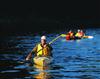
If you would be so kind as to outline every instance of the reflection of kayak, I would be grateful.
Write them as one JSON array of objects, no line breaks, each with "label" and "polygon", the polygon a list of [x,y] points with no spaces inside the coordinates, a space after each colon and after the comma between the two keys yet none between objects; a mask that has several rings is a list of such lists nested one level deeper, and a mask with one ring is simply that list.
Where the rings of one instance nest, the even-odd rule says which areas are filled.
[{"label": "reflection of kayak", "polygon": [[[75,39],[71,39],[71,40],[82,39],[87,38],[92,39],[94,37],[92,36],[82,36],[84,37],[80,38],[75,37]],[[62,37],[66,37],[66,34],[61,34]]]},{"label": "reflection of kayak", "polygon": [[43,71],[38,74],[33,75],[33,78],[38,79],[51,79],[51,74],[48,72]]},{"label": "reflection of kayak", "polygon": [[50,64],[52,60],[52,58],[50,57],[35,57],[33,58],[34,64],[35,64],[39,66],[46,66]]}]

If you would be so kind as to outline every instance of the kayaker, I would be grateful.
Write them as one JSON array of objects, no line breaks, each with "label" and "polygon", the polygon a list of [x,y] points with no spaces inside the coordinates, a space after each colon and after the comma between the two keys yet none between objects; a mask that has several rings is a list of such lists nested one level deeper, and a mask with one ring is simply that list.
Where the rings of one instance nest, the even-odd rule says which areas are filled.
[{"label": "kayaker", "polygon": [[26,58],[26,60],[28,60],[32,57],[32,53],[33,54],[38,57],[45,56],[43,57],[47,57],[52,56],[51,50],[52,52],[52,47],[48,44],[46,42],[46,36],[42,36],[41,39],[41,43],[37,44],[33,49],[31,53],[29,53],[29,54]]},{"label": "kayaker", "polygon": [[82,37],[85,36],[85,32],[84,34],[83,30],[81,30],[80,33]]},{"label": "kayaker", "polygon": [[70,40],[70,35],[68,34],[66,34],[66,40]]},{"label": "kayaker", "polygon": [[69,40],[74,39],[74,33],[70,30],[66,36],[66,40]]},{"label": "kayaker", "polygon": [[81,30],[78,29],[77,33],[75,34],[75,38],[80,38],[78,39],[82,38],[83,34],[82,36]]}]

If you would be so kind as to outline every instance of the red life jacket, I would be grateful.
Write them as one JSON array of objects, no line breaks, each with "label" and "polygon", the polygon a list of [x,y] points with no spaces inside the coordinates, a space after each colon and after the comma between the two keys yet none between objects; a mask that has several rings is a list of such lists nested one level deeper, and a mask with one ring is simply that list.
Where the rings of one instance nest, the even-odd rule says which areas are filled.
[{"label": "red life jacket", "polygon": [[73,34],[75,33],[72,32],[67,33],[71,36],[69,37],[73,37]]},{"label": "red life jacket", "polygon": [[66,40],[70,40],[70,35],[68,33],[66,36]]}]

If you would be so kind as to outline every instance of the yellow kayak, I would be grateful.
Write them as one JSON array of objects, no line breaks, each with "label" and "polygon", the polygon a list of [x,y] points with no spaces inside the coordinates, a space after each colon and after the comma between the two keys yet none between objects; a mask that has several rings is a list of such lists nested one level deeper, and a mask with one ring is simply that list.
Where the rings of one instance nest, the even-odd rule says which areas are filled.
[{"label": "yellow kayak", "polygon": [[34,64],[35,64],[39,66],[46,66],[50,64],[52,60],[52,58],[50,57],[35,57],[33,58]]}]

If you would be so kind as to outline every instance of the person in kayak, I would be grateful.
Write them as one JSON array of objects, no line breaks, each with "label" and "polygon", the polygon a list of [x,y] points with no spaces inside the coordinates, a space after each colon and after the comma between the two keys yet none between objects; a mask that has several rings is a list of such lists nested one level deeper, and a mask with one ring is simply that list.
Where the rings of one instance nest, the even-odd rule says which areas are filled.
[{"label": "person in kayak", "polygon": [[66,34],[66,40],[70,40],[70,35],[68,34]]},{"label": "person in kayak", "polygon": [[70,30],[66,36],[66,40],[69,40],[74,39],[74,33]]},{"label": "person in kayak", "polygon": [[77,39],[81,39],[83,36],[83,32],[82,31],[78,29],[77,33],[75,35],[76,40]]},{"label": "person in kayak", "polygon": [[46,36],[42,36],[41,39],[41,43],[37,44],[33,49],[32,52],[30,52],[28,56],[27,55],[26,60],[28,60],[32,57],[32,53],[33,54],[38,57],[43,57],[41,56],[46,57],[52,56],[51,50],[52,52],[52,47],[47,43],[46,42]]},{"label": "person in kayak", "polygon": [[85,36],[85,32],[84,34],[83,30],[81,30],[80,33],[82,37]]}]

